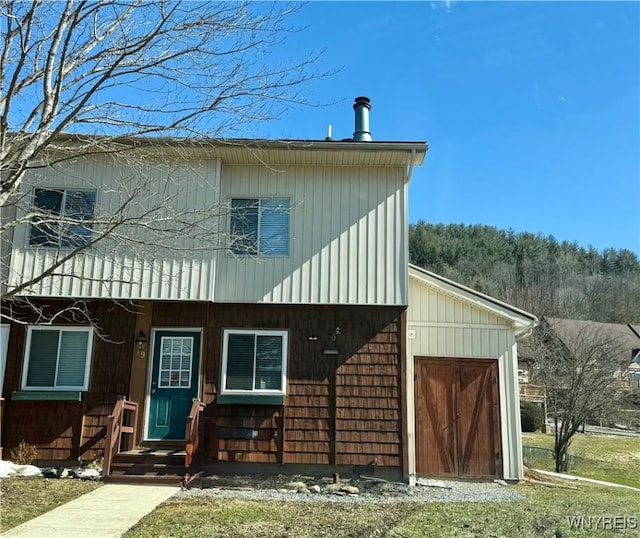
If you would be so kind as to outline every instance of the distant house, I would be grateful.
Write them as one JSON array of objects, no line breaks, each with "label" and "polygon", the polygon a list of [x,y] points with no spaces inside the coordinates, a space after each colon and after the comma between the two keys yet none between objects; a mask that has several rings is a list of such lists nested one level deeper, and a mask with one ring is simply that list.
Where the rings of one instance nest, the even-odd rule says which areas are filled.
[{"label": "distant house", "polygon": [[[69,319],[44,326],[31,314],[3,330],[3,342],[8,343],[4,388],[5,408],[2,442],[7,450],[23,440],[36,445],[41,460],[93,459],[106,453],[108,479],[135,480],[153,472],[153,460],[167,470],[183,452],[186,465],[209,465],[221,472],[348,472],[360,468],[398,479],[432,476],[518,479],[522,477],[516,362],[516,335],[532,330],[536,317],[408,264],[408,185],[413,167],[423,164],[427,143],[371,141],[368,98],[357,98],[355,106],[356,133],[347,140],[266,140],[144,141],[143,164],[159,189],[178,188],[177,199],[200,210],[222,202],[229,208],[216,229],[230,239],[218,250],[166,248],[142,260],[119,244],[111,252],[89,247],[66,264],[64,274],[51,275],[24,292],[33,304],[61,309],[72,299],[82,299],[108,339],[99,338],[93,326]],[[29,174],[26,195],[39,207],[66,213],[110,215],[118,178],[127,180],[126,164],[97,155]],[[17,286],[67,249],[72,241],[88,241],[94,231],[79,226],[73,238],[31,224],[15,229],[8,286]],[[156,156],[167,152],[181,157],[166,171]],[[125,310],[113,308],[114,299],[136,305]]]},{"label": "distant house", "polygon": [[[585,320],[578,320],[543,317],[535,331],[539,334],[545,334],[548,341],[552,341],[555,347],[568,346],[582,334],[597,333],[602,337],[614,340],[620,344],[621,353],[617,361],[617,367],[613,375],[621,389],[640,386],[640,328],[629,324],[604,323]],[[521,400],[541,402],[544,398],[544,391],[541,385],[542,381],[536,371],[535,359],[537,351],[532,347],[535,339],[525,339],[519,344],[518,361],[518,372],[520,383]]]},{"label": "distant house", "polygon": [[631,324],[626,325],[638,340],[635,344],[638,347],[633,347],[631,352],[632,358],[630,363],[627,368],[627,372],[629,383],[632,388],[640,388],[640,326]]}]

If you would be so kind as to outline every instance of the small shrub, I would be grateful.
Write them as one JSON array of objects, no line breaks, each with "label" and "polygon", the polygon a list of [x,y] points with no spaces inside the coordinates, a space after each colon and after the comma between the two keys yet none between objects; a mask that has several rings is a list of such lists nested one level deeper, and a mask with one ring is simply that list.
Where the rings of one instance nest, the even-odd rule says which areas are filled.
[{"label": "small shrub", "polygon": [[524,432],[534,432],[543,428],[544,422],[544,418],[542,410],[539,405],[531,402],[526,402],[522,401],[520,404],[521,408],[521,430]]},{"label": "small shrub", "polygon": [[30,465],[33,461],[37,459],[37,448],[33,445],[29,444],[22,440],[17,446],[10,450],[9,456],[11,461],[16,464],[21,465]]}]

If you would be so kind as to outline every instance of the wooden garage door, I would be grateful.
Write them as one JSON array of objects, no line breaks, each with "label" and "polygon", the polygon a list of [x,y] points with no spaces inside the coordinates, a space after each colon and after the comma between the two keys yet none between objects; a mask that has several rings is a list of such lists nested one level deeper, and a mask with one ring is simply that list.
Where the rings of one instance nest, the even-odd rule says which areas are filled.
[{"label": "wooden garage door", "polygon": [[415,362],[416,450],[416,471],[419,476],[434,476],[472,478],[501,478],[502,470],[497,360],[439,359],[418,357]]}]

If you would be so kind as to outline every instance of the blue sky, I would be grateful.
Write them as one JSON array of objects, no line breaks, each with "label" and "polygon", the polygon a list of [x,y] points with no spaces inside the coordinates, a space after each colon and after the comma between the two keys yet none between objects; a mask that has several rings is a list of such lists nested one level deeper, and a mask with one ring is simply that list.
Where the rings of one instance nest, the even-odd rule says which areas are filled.
[{"label": "blue sky", "polygon": [[300,51],[326,49],[317,69],[342,68],[339,73],[309,85],[304,91],[313,102],[336,102],[321,108],[299,108],[247,135],[275,138],[324,139],[327,125],[332,123],[334,139],[350,137],[353,131],[353,97],[364,94],[372,99],[371,129],[374,140],[426,140],[431,148],[423,166],[415,170],[409,192],[410,222],[482,224],[554,236],[558,240],[574,241],[583,246],[627,248],[640,255],[640,4],[636,2],[310,2],[291,21],[305,30],[288,36],[286,54],[297,55]]}]

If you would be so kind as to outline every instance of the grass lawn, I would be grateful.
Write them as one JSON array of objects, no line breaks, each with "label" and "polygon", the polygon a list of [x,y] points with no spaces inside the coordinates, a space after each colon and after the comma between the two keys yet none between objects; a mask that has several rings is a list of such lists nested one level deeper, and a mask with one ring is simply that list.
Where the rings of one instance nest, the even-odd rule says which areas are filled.
[{"label": "grass lawn", "polygon": [[407,503],[390,505],[334,503],[265,502],[197,497],[170,499],[125,534],[123,538],[279,538],[284,537],[307,538],[327,537],[356,538],[386,537],[393,538],[472,538],[510,537],[517,538],[611,536],[612,529],[571,529],[568,517],[609,516],[623,518],[618,520],[618,526],[633,527],[633,521],[637,522],[637,528],[619,529],[615,531],[617,536],[640,536],[640,520],[638,492],[586,485],[581,485],[577,490],[555,489],[524,484],[514,487],[527,496],[523,501],[496,503]]},{"label": "grass lawn", "polygon": [[93,490],[100,486],[102,482],[97,482],[77,480],[52,480],[40,478],[9,478],[0,480],[0,530],[4,531],[40,515],[56,507]]},{"label": "grass lawn", "polygon": [[170,499],[125,534],[124,538],[157,538],[162,537],[183,538],[211,538],[215,537],[234,538],[238,537],[267,538],[293,537],[297,538],[336,537],[344,538],[359,537],[384,537],[393,526],[410,517],[416,506],[404,505],[380,506],[339,503],[272,502],[188,497],[180,500]]},{"label": "grass lawn", "polygon": [[[569,466],[569,474],[608,481],[640,488],[640,437],[631,438],[623,437],[612,437],[578,433],[573,439],[569,452],[575,456],[575,462],[573,467]],[[554,443],[554,434],[528,433],[523,433],[523,445],[551,449]],[[555,467],[553,458],[550,454],[548,457],[538,456],[529,458],[524,462],[530,467],[554,471]]]},{"label": "grass lawn", "polygon": [[[193,496],[169,499],[127,532],[124,538],[303,538],[334,537],[445,538],[559,538],[601,536],[640,536],[640,492],[578,483],[577,489],[552,488],[524,483],[513,487],[525,496],[525,500],[497,503],[413,503],[376,504],[258,501]],[[640,440],[636,439],[578,435],[571,448],[578,458],[573,473],[605,480],[640,486]],[[2,531],[12,527],[99,486],[95,483],[72,480],[6,479],[1,482]],[[524,434],[524,444],[550,449],[553,440],[552,435]],[[552,469],[554,463],[550,460],[537,462],[535,466]],[[571,526],[571,517],[582,521],[582,529]],[[595,528],[595,518],[600,518],[599,529]]]},{"label": "grass lawn", "polygon": [[[559,489],[523,484],[515,488],[526,495],[526,500],[507,503],[455,503],[422,505],[417,512],[392,530],[388,536],[395,538],[439,537],[444,538],[496,538],[501,537],[518,538],[610,536],[640,536],[640,505],[637,491],[582,485],[576,490]],[[587,517],[618,517],[618,526],[626,529],[571,528],[569,518]]]},{"label": "grass lawn", "polygon": [[[370,504],[266,502],[200,497],[170,499],[125,534],[125,538],[214,538],[278,538],[282,537],[311,538],[321,537],[364,538],[385,536],[391,538],[486,538],[509,537],[518,538],[612,536],[640,536],[640,494],[635,491],[579,483],[576,489],[562,489],[524,483],[513,487],[527,497],[521,501],[494,503],[408,503],[385,505]],[[640,439],[580,435],[575,438],[571,449],[578,458],[574,474],[640,487]],[[552,448],[553,435],[524,434],[524,445]],[[549,456],[548,461],[531,462],[535,467],[553,470],[553,461]],[[602,521],[599,528],[588,528],[589,518],[619,518]],[[569,518],[583,518],[583,528],[571,527]]]}]

